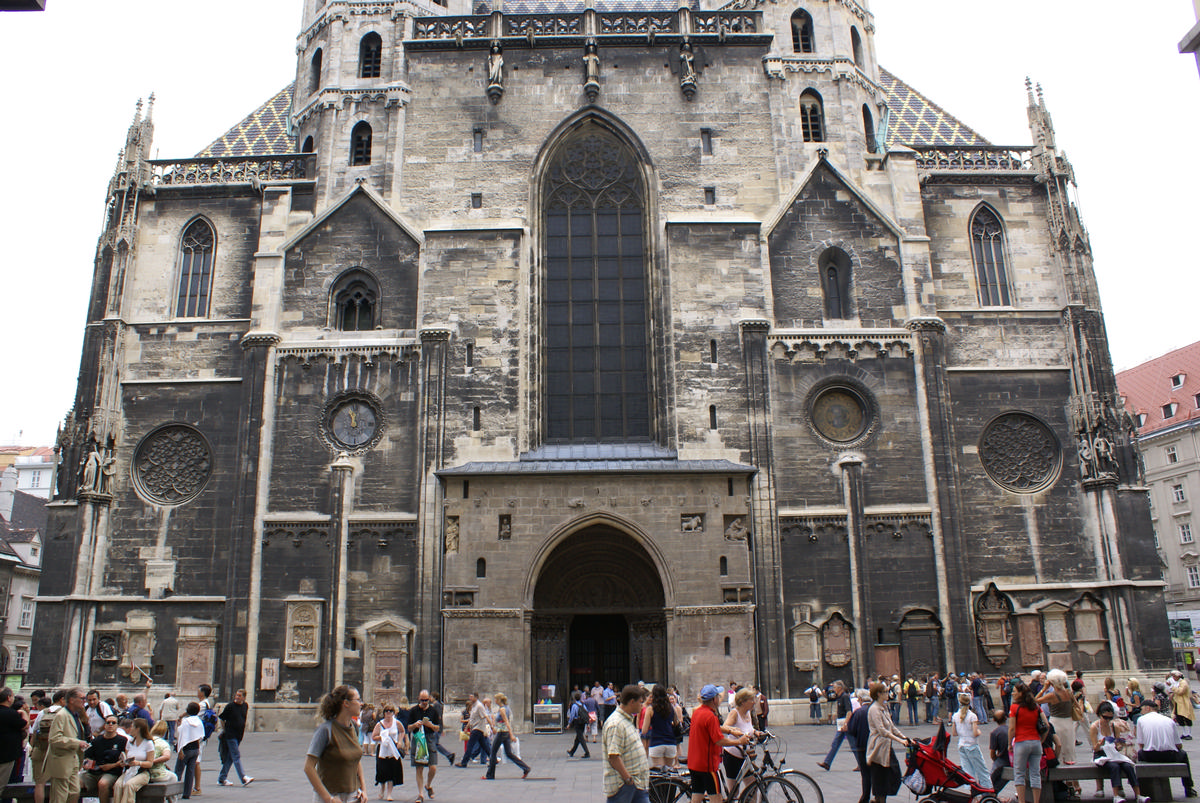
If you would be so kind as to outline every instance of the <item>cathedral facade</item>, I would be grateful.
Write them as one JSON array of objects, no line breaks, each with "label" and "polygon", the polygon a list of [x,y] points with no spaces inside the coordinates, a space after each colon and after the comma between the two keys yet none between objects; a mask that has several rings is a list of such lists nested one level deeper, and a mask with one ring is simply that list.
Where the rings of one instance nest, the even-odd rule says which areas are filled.
[{"label": "cathedral facade", "polygon": [[201,682],[247,690],[260,715],[286,719],[343,681],[377,702],[440,687],[448,700],[501,689],[528,718],[535,699],[589,681],[758,682],[773,699],[795,697],[816,679],[965,668],[1133,671],[1171,662],[1161,582],[1129,419],[1117,397],[1086,231],[1067,193],[1075,177],[1059,151],[1040,90],[1029,89],[1030,147],[996,147],[875,62],[875,22],[865,0],[533,3],[408,0],[304,0],[295,82],[194,159],[151,160],[152,109],[139,109],[107,194],[75,406],[63,426],[30,682],[76,682],[103,688],[153,681],[188,693]]}]

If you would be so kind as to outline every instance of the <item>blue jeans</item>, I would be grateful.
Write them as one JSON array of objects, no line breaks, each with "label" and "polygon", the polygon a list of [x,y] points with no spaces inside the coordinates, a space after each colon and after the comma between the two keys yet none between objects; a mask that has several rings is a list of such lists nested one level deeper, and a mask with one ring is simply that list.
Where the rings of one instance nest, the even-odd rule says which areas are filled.
[{"label": "blue jeans", "polygon": [[241,764],[240,753],[240,740],[221,736],[219,740],[219,751],[221,762],[221,766],[218,777],[219,786],[227,779],[231,766],[236,770],[239,782],[245,783],[246,776]]},{"label": "blue jeans", "polygon": [[454,754],[447,750],[440,742],[440,734],[435,736],[433,740],[437,751],[452,761]]},{"label": "blue jeans", "polygon": [[959,763],[963,770],[973,778],[979,786],[991,786],[990,770],[985,763],[981,749],[978,744],[963,746],[959,745]]},{"label": "blue jeans", "polygon": [[510,735],[507,731],[497,732],[494,738],[491,750],[491,756],[485,778],[494,779],[496,766],[500,750],[503,749],[508,759],[522,769],[526,774],[530,771],[530,767],[512,752]]},{"label": "blue jeans", "polygon": [[909,725],[916,725],[918,720],[918,700],[914,698],[907,699],[907,706]]},{"label": "blue jeans", "polygon": [[931,721],[938,718],[940,713],[940,697],[934,697],[930,699],[931,715],[928,720]]},{"label": "blue jeans", "polygon": [[483,760],[488,760],[489,754],[487,740],[484,732],[479,730],[472,730],[466,743],[464,749],[464,753],[459,766],[465,768],[475,755],[479,754]]},{"label": "blue jeans", "polygon": [[178,754],[175,770],[176,777],[184,783],[182,799],[190,799],[191,793],[195,785],[195,771],[200,749],[198,742],[184,747]]},{"label": "blue jeans", "polygon": [[827,766],[831,765],[834,760],[842,742],[846,737],[846,732],[842,730],[838,730],[831,745],[831,747],[823,762]]},{"label": "blue jeans", "polygon": [[988,722],[989,716],[986,707],[986,699],[983,695],[972,696],[972,709],[978,718],[981,728]]},{"label": "blue jeans", "polygon": [[889,706],[892,719],[895,725],[900,725],[900,717],[901,705],[899,701],[890,701]]},{"label": "blue jeans", "polygon": [[175,744],[176,729],[177,723],[175,720],[168,720],[167,722],[168,734],[167,732],[168,744],[174,746]]},{"label": "blue jeans", "polygon": [[819,702],[810,702],[810,714],[811,724],[818,724],[821,717],[821,703]]},{"label": "blue jeans", "polygon": [[650,800],[648,790],[638,788],[632,784],[625,784],[613,795],[606,798],[607,803],[649,803]]}]

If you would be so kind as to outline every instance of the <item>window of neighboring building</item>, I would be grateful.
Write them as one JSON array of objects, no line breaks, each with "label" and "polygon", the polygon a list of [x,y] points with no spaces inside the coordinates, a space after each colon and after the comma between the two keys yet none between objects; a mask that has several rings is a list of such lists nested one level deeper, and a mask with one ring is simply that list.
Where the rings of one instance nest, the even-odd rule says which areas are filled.
[{"label": "window of neighboring building", "polygon": [[1182,373],[1179,373],[1171,377],[1171,385],[1172,389],[1177,389],[1182,387],[1186,378],[1186,374]]},{"label": "window of neighboring building", "polygon": [[637,158],[629,147],[600,125],[584,125],[556,149],[546,172],[544,212],[546,269],[543,342],[545,350],[545,439],[549,442],[643,441],[650,438],[650,381],[648,357],[648,300],[644,205],[645,191]]},{"label": "window of neighboring building", "polygon": [[1186,501],[1186,495],[1182,484],[1172,485],[1172,493],[1173,501],[1177,503],[1181,503]]},{"label": "window of neighboring building", "polygon": [[42,476],[42,471],[37,470],[30,473],[30,488],[38,488],[41,486]]},{"label": "window of neighboring building", "polygon": [[1173,464],[1178,463],[1177,447],[1173,445],[1165,447],[1165,456],[1167,464]]},{"label": "window of neighboring building", "polygon": [[323,52],[319,47],[313,55],[310,66],[309,87],[310,94],[318,91],[321,87],[322,73]]},{"label": "window of neighboring building", "polygon": [[799,98],[801,130],[803,141],[808,142],[825,142],[825,133],[823,117],[823,103],[820,95],[813,90],[808,89]]},{"label": "window of neighboring building", "polygon": [[378,285],[374,278],[364,270],[354,269],[343,274],[334,285],[332,297],[334,312],[334,324],[339,331],[366,331],[375,329],[378,324]]},{"label": "window of neighboring building", "polygon": [[791,20],[792,39],[794,52],[801,53],[814,53],[813,23],[811,15],[807,11],[800,9],[793,13]]},{"label": "window of neighboring building", "polygon": [[18,672],[23,672],[27,669],[28,653],[27,648],[23,646],[15,647],[13,671]]},{"label": "window of neighboring building", "polygon": [[1152,532],[1154,545],[1156,549],[1160,549],[1160,544],[1157,531],[1156,529],[1152,528]]},{"label": "window of neighboring building", "polygon": [[978,286],[980,306],[1010,306],[1011,300],[1006,265],[1004,231],[999,217],[989,206],[982,206],[973,217],[971,224],[972,249]]},{"label": "window of neighboring building", "polygon": [[1199,393],[1194,396],[1194,402],[1197,409],[1200,409],[1200,393]]},{"label": "window of neighboring building", "polygon": [[208,317],[215,246],[215,235],[210,223],[199,217],[191,223],[183,233],[180,246],[180,268],[176,310],[176,317]]},{"label": "window of neighboring building", "polygon": [[1172,402],[1162,406],[1162,414],[1164,419],[1169,419],[1175,416],[1179,404]]},{"label": "window of neighboring building", "polygon": [[372,32],[363,37],[360,44],[360,78],[377,78],[381,76],[382,58],[382,38],[376,33]]},{"label": "window of neighboring building", "polygon": [[31,628],[33,624],[34,612],[34,603],[32,599],[27,598],[23,598],[19,622],[19,627],[23,629]]},{"label": "window of neighboring building", "polygon": [[1136,415],[1136,421],[1139,428],[1145,425],[1148,416],[1144,413],[1140,413]]},{"label": "window of neighboring building", "polygon": [[1200,566],[1190,565],[1186,567],[1188,586],[1190,589],[1200,588]]},{"label": "window of neighboring building", "polygon": [[351,142],[351,166],[371,165],[372,151],[372,128],[367,122],[363,121],[355,125],[352,131]]},{"label": "window of neighboring building", "polygon": [[1180,542],[1182,544],[1190,544],[1194,542],[1191,524],[1189,523],[1181,523],[1178,528],[1179,532]]}]

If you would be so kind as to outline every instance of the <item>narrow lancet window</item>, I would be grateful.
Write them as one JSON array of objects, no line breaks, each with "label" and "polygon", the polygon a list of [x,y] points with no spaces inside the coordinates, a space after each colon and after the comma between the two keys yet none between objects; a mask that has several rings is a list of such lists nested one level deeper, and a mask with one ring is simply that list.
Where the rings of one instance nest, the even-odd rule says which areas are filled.
[{"label": "narrow lancet window", "polygon": [[183,233],[180,248],[180,269],[176,311],[176,317],[208,317],[209,310],[213,263],[215,251],[215,236],[212,228],[204,219],[197,219],[191,223]]},{"label": "narrow lancet window", "polygon": [[1011,306],[1011,298],[1005,256],[1004,232],[1000,219],[990,207],[984,206],[979,209],[973,217],[971,226],[972,248],[979,293],[979,301],[982,306]]}]

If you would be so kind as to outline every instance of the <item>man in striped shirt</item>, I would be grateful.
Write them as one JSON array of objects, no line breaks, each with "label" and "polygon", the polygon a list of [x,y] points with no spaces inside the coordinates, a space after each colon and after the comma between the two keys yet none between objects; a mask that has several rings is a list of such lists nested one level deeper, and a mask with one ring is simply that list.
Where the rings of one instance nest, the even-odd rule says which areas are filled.
[{"label": "man in striped shirt", "polygon": [[649,803],[649,763],[636,723],[637,718],[642,709],[646,693],[644,688],[632,684],[624,687],[620,694],[618,707],[604,724],[602,740],[606,759],[603,778],[604,790],[608,803]]}]

